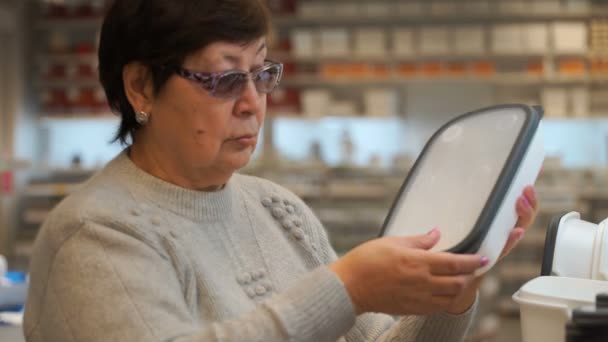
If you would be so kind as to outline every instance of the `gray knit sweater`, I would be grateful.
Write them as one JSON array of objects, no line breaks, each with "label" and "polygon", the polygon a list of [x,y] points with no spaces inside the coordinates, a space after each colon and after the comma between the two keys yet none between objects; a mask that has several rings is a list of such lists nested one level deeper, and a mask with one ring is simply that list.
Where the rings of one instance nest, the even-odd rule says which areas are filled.
[{"label": "gray knit sweater", "polygon": [[24,332],[28,341],[86,341],[111,342],[126,341],[376,341],[461,341],[466,332],[474,309],[462,315],[437,314],[425,317],[410,316],[396,320],[384,314],[366,314],[355,317],[353,306],[342,282],[326,265],[336,259],[323,227],[311,211],[299,198],[280,186],[261,179],[235,174],[223,190],[216,192],[200,192],[184,189],[165,182],[138,169],[123,152],[79,190],[64,200],[47,219],[36,241],[31,268],[30,288],[25,313]]}]

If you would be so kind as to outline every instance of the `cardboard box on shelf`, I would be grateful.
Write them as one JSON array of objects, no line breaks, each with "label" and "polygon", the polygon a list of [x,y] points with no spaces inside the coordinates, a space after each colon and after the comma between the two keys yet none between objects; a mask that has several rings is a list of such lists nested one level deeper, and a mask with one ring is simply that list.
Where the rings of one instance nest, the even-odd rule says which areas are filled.
[{"label": "cardboard box on shelf", "polygon": [[333,3],[333,7],[332,11],[336,17],[353,18],[357,17],[362,15],[362,9],[360,4],[355,2],[340,1],[340,2]]},{"label": "cardboard box on shelf", "polygon": [[333,28],[331,29],[325,28],[320,30],[319,35],[320,44],[319,45],[319,52],[321,57],[347,57],[350,55],[351,51],[349,40],[350,35],[348,29]]},{"label": "cardboard box on shelf", "polygon": [[588,30],[587,25],[583,22],[557,22],[552,24],[552,33],[553,45],[556,53],[586,53],[588,48],[587,40],[588,34]]},{"label": "cardboard box on shelf", "polygon": [[398,113],[398,98],[395,90],[387,89],[369,89],[364,92],[364,110],[366,115],[376,117],[383,117],[397,115]]},{"label": "cardboard box on shelf", "polygon": [[543,54],[547,52],[549,48],[549,29],[547,25],[542,23],[540,24],[526,24],[522,25],[523,37],[523,46],[524,50],[528,53],[536,53]]},{"label": "cardboard box on shelf", "polygon": [[414,30],[409,28],[397,28],[392,31],[392,50],[394,55],[398,57],[405,57],[412,56],[416,54],[415,40],[414,35]]},{"label": "cardboard box on shelf", "polygon": [[491,43],[493,53],[502,54],[514,54],[523,52],[523,46],[522,27],[518,24],[501,24],[493,26],[492,30]]},{"label": "cardboard box on shelf", "polygon": [[449,30],[444,27],[425,27],[420,30],[420,54],[427,55],[442,55],[450,53],[449,42]]},{"label": "cardboard box on shelf", "polygon": [[489,0],[461,0],[463,1],[459,1],[461,6],[461,10],[465,13],[485,13],[489,12],[491,8],[491,4]]},{"label": "cardboard box on shelf", "polygon": [[480,55],[485,53],[485,36],[483,26],[469,25],[471,26],[456,27],[453,32],[453,45],[455,53],[465,55]]},{"label": "cardboard box on shelf", "polygon": [[424,7],[423,3],[419,2],[408,2],[400,1],[395,4],[395,13],[400,16],[413,16],[422,15],[424,12]]},{"label": "cardboard box on shelf", "polygon": [[566,89],[557,87],[544,87],[541,92],[541,101],[545,111],[547,117],[567,117],[568,98]]},{"label": "cardboard box on shelf", "polygon": [[590,90],[586,87],[575,87],[570,90],[569,94],[570,96],[570,104],[571,112],[572,116],[577,117],[584,117],[589,115],[590,111]]},{"label": "cardboard box on shelf", "polygon": [[389,17],[393,12],[393,3],[386,1],[375,1],[373,2],[366,2],[362,4],[362,12],[365,16],[375,18],[382,18]]},{"label": "cardboard box on shelf", "polygon": [[296,57],[300,57],[304,58],[315,57],[317,50],[316,31],[300,29],[292,30],[290,35],[291,41],[292,54]]},{"label": "cardboard box on shelf", "polygon": [[335,116],[345,116],[349,117],[358,115],[355,104],[350,101],[334,101],[329,104],[328,109],[326,115]]},{"label": "cardboard box on shelf", "polygon": [[588,0],[566,0],[564,9],[568,11],[581,12],[585,12],[590,10],[591,6],[590,1]]},{"label": "cardboard box on shelf", "polygon": [[321,117],[327,114],[330,105],[331,99],[331,95],[328,90],[318,89],[308,89],[302,91],[301,96],[302,111],[305,116],[310,117]]},{"label": "cardboard box on shelf", "polygon": [[562,13],[563,9],[561,0],[535,0],[533,1],[529,1],[527,5],[528,10],[530,10],[536,13]]},{"label": "cardboard box on shelf", "polygon": [[380,28],[364,28],[355,30],[354,36],[355,40],[355,55],[362,57],[384,57],[387,53],[387,39],[386,32]]},{"label": "cardboard box on shelf", "polygon": [[419,71],[419,66],[415,63],[402,63],[398,66],[397,70],[397,74],[402,77],[413,77],[417,75]]},{"label": "cardboard box on shelf", "polygon": [[296,11],[297,15],[306,18],[316,18],[325,16],[329,15],[328,11],[328,7],[326,3],[319,2],[301,1],[297,1]]},{"label": "cardboard box on shelf", "polygon": [[575,76],[581,76],[587,74],[587,63],[584,59],[578,58],[565,58],[560,60],[559,59],[558,67],[559,73],[564,75]]}]

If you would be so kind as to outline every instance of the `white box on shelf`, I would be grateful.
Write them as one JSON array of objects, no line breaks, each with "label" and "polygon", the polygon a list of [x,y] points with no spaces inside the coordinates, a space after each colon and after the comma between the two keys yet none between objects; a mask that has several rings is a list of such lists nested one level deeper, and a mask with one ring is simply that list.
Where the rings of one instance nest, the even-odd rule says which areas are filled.
[{"label": "white box on shelf", "polygon": [[529,1],[528,10],[531,10],[536,13],[540,13],[545,14],[545,13],[554,14],[559,14],[562,10],[563,12],[561,0],[535,0],[533,1]]},{"label": "white box on shelf", "polygon": [[319,35],[320,43],[320,55],[323,57],[346,57],[350,55],[351,51],[349,41],[349,33],[347,29],[333,28],[331,29],[325,28],[320,31]]},{"label": "white box on shelf", "polygon": [[584,12],[589,11],[591,7],[590,5],[590,1],[588,0],[566,0],[565,7],[565,9],[569,11]]},{"label": "white box on shelf", "polygon": [[314,57],[317,51],[316,32],[311,30],[298,29],[291,31],[290,36],[291,40],[292,52],[295,57]]},{"label": "white box on shelf", "polygon": [[531,53],[537,53],[542,54],[547,52],[549,48],[549,30],[547,24],[526,24],[522,25],[523,35],[523,47],[526,52]]},{"label": "white box on shelf", "polygon": [[357,116],[357,112],[355,104],[350,101],[335,101],[329,104],[329,109],[328,107],[327,115],[334,116],[349,116],[347,117]]},{"label": "white box on shelf", "polygon": [[450,52],[449,45],[449,29],[442,27],[429,27],[427,28],[422,28],[420,31],[420,53],[426,55],[435,55],[446,54]]},{"label": "white box on shelf", "polygon": [[498,7],[498,11],[501,13],[525,13],[526,10],[529,9],[529,0],[528,2],[521,0],[510,0],[506,1],[498,1],[497,3]]},{"label": "white box on shelf", "polygon": [[414,32],[412,29],[404,28],[399,28],[392,31],[392,47],[394,56],[404,57],[411,56],[416,54],[414,39]]},{"label": "white box on shelf", "polygon": [[489,12],[490,10],[490,2],[487,0],[463,0],[465,1],[461,1],[462,5],[462,10],[466,12],[463,13],[471,13],[469,12],[480,13]]},{"label": "white box on shelf", "polygon": [[392,3],[384,1],[378,1],[374,2],[367,2],[362,4],[362,12],[365,16],[375,18],[385,18],[390,16],[393,12],[393,8]]},{"label": "white box on shelf", "polygon": [[398,98],[395,90],[387,89],[369,89],[364,92],[364,106],[366,115],[374,117],[383,117],[397,115],[398,113]]},{"label": "white box on shelf", "polygon": [[485,53],[485,47],[484,30],[482,26],[466,26],[455,28],[453,35],[453,44],[455,52],[459,54],[470,55],[480,55]]},{"label": "white box on shelf", "polygon": [[310,89],[306,90],[303,90],[301,94],[301,102],[302,106],[303,114],[308,117],[321,117],[326,115],[330,105],[331,100],[331,96],[329,91],[320,89]]},{"label": "white box on shelf", "polygon": [[360,16],[362,11],[360,4],[353,2],[337,2],[333,4],[333,12],[335,16],[339,17],[352,18]]},{"label": "white box on shelf", "polygon": [[329,7],[324,3],[318,2],[298,1],[296,11],[297,15],[302,17],[309,18],[315,18],[327,16],[329,15],[328,10]]},{"label": "white box on shelf", "polygon": [[387,39],[385,29],[377,28],[364,28],[355,30],[355,55],[362,57],[381,57],[386,55],[387,51]]},{"label": "white box on shelf", "polygon": [[556,53],[585,53],[588,48],[587,44],[588,28],[584,22],[557,22],[552,25],[553,45]]},{"label": "white box on shelf", "polygon": [[493,27],[491,40],[492,50],[495,53],[501,54],[522,53],[523,48],[522,30],[520,24],[501,24]]},{"label": "white box on shelf", "polygon": [[570,90],[570,98],[571,112],[572,116],[577,117],[585,117],[589,115],[590,111],[590,95],[588,87],[575,87]]},{"label": "white box on shelf", "polygon": [[323,57],[346,57],[350,55],[351,51],[349,41],[349,33],[347,29],[332,28],[332,29],[325,28],[320,30],[320,55]]},{"label": "white box on shelf", "polygon": [[429,7],[430,14],[435,15],[444,15],[453,13],[457,12],[456,4],[455,2],[441,1],[432,1],[434,2],[430,2],[430,9]]},{"label": "white box on shelf", "polygon": [[545,87],[542,91],[541,97],[541,101],[544,108],[546,117],[566,117],[568,104],[567,97],[567,93],[566,89],[562,88],[550,87]]},{"label": "white box on shelf", "polygon": [[398,2],[394,5],[396,6],[395,11],[397,15],[406,17],[422,15],[424,12],[423,4],[420,2]]}]

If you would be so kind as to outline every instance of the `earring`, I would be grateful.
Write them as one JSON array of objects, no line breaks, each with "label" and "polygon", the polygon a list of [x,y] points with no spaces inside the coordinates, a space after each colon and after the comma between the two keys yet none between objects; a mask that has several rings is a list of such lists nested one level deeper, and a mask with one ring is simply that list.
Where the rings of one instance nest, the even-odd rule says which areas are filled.
[{"label": "earring", "polygon": [[135,114],[135,119],[138,124],[142,125],[142,126],[147,124],[149,120],[149,114],[143,111],[137,111]]}]

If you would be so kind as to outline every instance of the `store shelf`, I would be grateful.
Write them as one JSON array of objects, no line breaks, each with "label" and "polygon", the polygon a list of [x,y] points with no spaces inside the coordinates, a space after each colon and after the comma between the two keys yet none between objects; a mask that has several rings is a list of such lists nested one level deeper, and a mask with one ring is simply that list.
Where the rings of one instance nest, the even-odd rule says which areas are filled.
[{"label": "store shelf", "polygon": [[405,86],[413,84],[442,83],[485,83],[499,85],[562,85],[595,84],[608,83],[608,76],[558,76],[549,78],[540,76],[534,76],[518,73],[511,74],[502,74],[487,76],[454,76],[428,77],[420,76],[407,78],[403,77],[393,76],[385,78],[367,77],[337,77],[329,79],[319,75],[307,75],[287,76],[282,80],[281,85],[289,87],[312,87],[316,86],[329,87],[386,87]]},{"label": "store shelf", "polygon": [[61,54],[42,54],[37,57],[37,63],[45,63],[49,62],[56,63],[72,64],[79,63],[97,63],[98,58],[97,54],[92,53],[88,54],[67,53]]},{"label": "store shelf", "polygon": [[27,186],[24,192],[25,196],[36,197],[62,197],[67,195],[79,188],[81,184],[77,183],[49,183],[47,184],[31,184]]},{"label": "store shelf", "polygon": [[77,18],[55,19],[47,19],[39,21],[34,27],[38,30],[49,30],[53,29],[74,30],[93,30],[100,29],[102,22],[102,18]]},{"label": "store shelf", "polygon": [[92,78],[79,78],[75,79],[68,79],[46,80],[39,80],[36,85],[41,88],[70,88],[74,87],[81,88],[85,87],[88,88],[93,88],[102,87],[98,79]]},{"label": "store shelf", "polygon": [[50,209],[37,209],[29,208],[31,209],[26,209],[23,213],[23,222],[27,224],[37,225],[42,224],[48,215],[50,211]]},{"label": "store shelf", "polygon": [[58,122],[67,121],[93,120],[121,121],[120,120],[119,116],[113,114],[108,112],[101,112],[97,113],[68,113],[46,114],[40,115],[39,122],[43,124]]},{"label": "store shelf", "polygon": [[450,13],[441,14],[423,13],[402,14],[395,11],[391,11],[391,15],[371,17],[366,17],[364,14],[356,16],[338,16],[329,11],[327,15],[311,17],[298,15],[274,16],[273,23],[277,26],[283,28],[289,27],[326,25],[327,26],[394,25],[437,24],[457,24],[488,23],[507,22],[511,23],[524,22],[552,22],[558,20],[563,21],[586,20],[597,18],[604,18],[608,17],[608,10],[571,11],[561,10],[539,13],[530,12],[516,13],[478,12],[462,12],[457,15]]},{"label": "store shelf", "polygon": [[555,54],[547,53],[506,53],[497,54],[493,53],[479,54],[462,54],[454,53],[438,55],[428,54],[414,54],[407,56],[401,56],[393,55],[390,51],[382,56],[362,56],[352,55],[341,57],[309,56],[297,56],[289,53],[281,52],[275,52],[270,54],[269,59],[279,61],[285,63],[320,64],[343,63],[356,63],[377,64],[394,65],[402,63],[420,62],[427,61],[460,61],[485,60],[504,61],[536,60],[543,59],[550,56],[555,58],[570,57],[582,58],[586,59],[608,57],[606,55],[579,53],[559,53]]},{"label": "store shelf", "polygon": [[14,159],[12,160],[4,161],[4,167],[11,171],[27,169],[31,167],[31,161],[19,159]]}]

